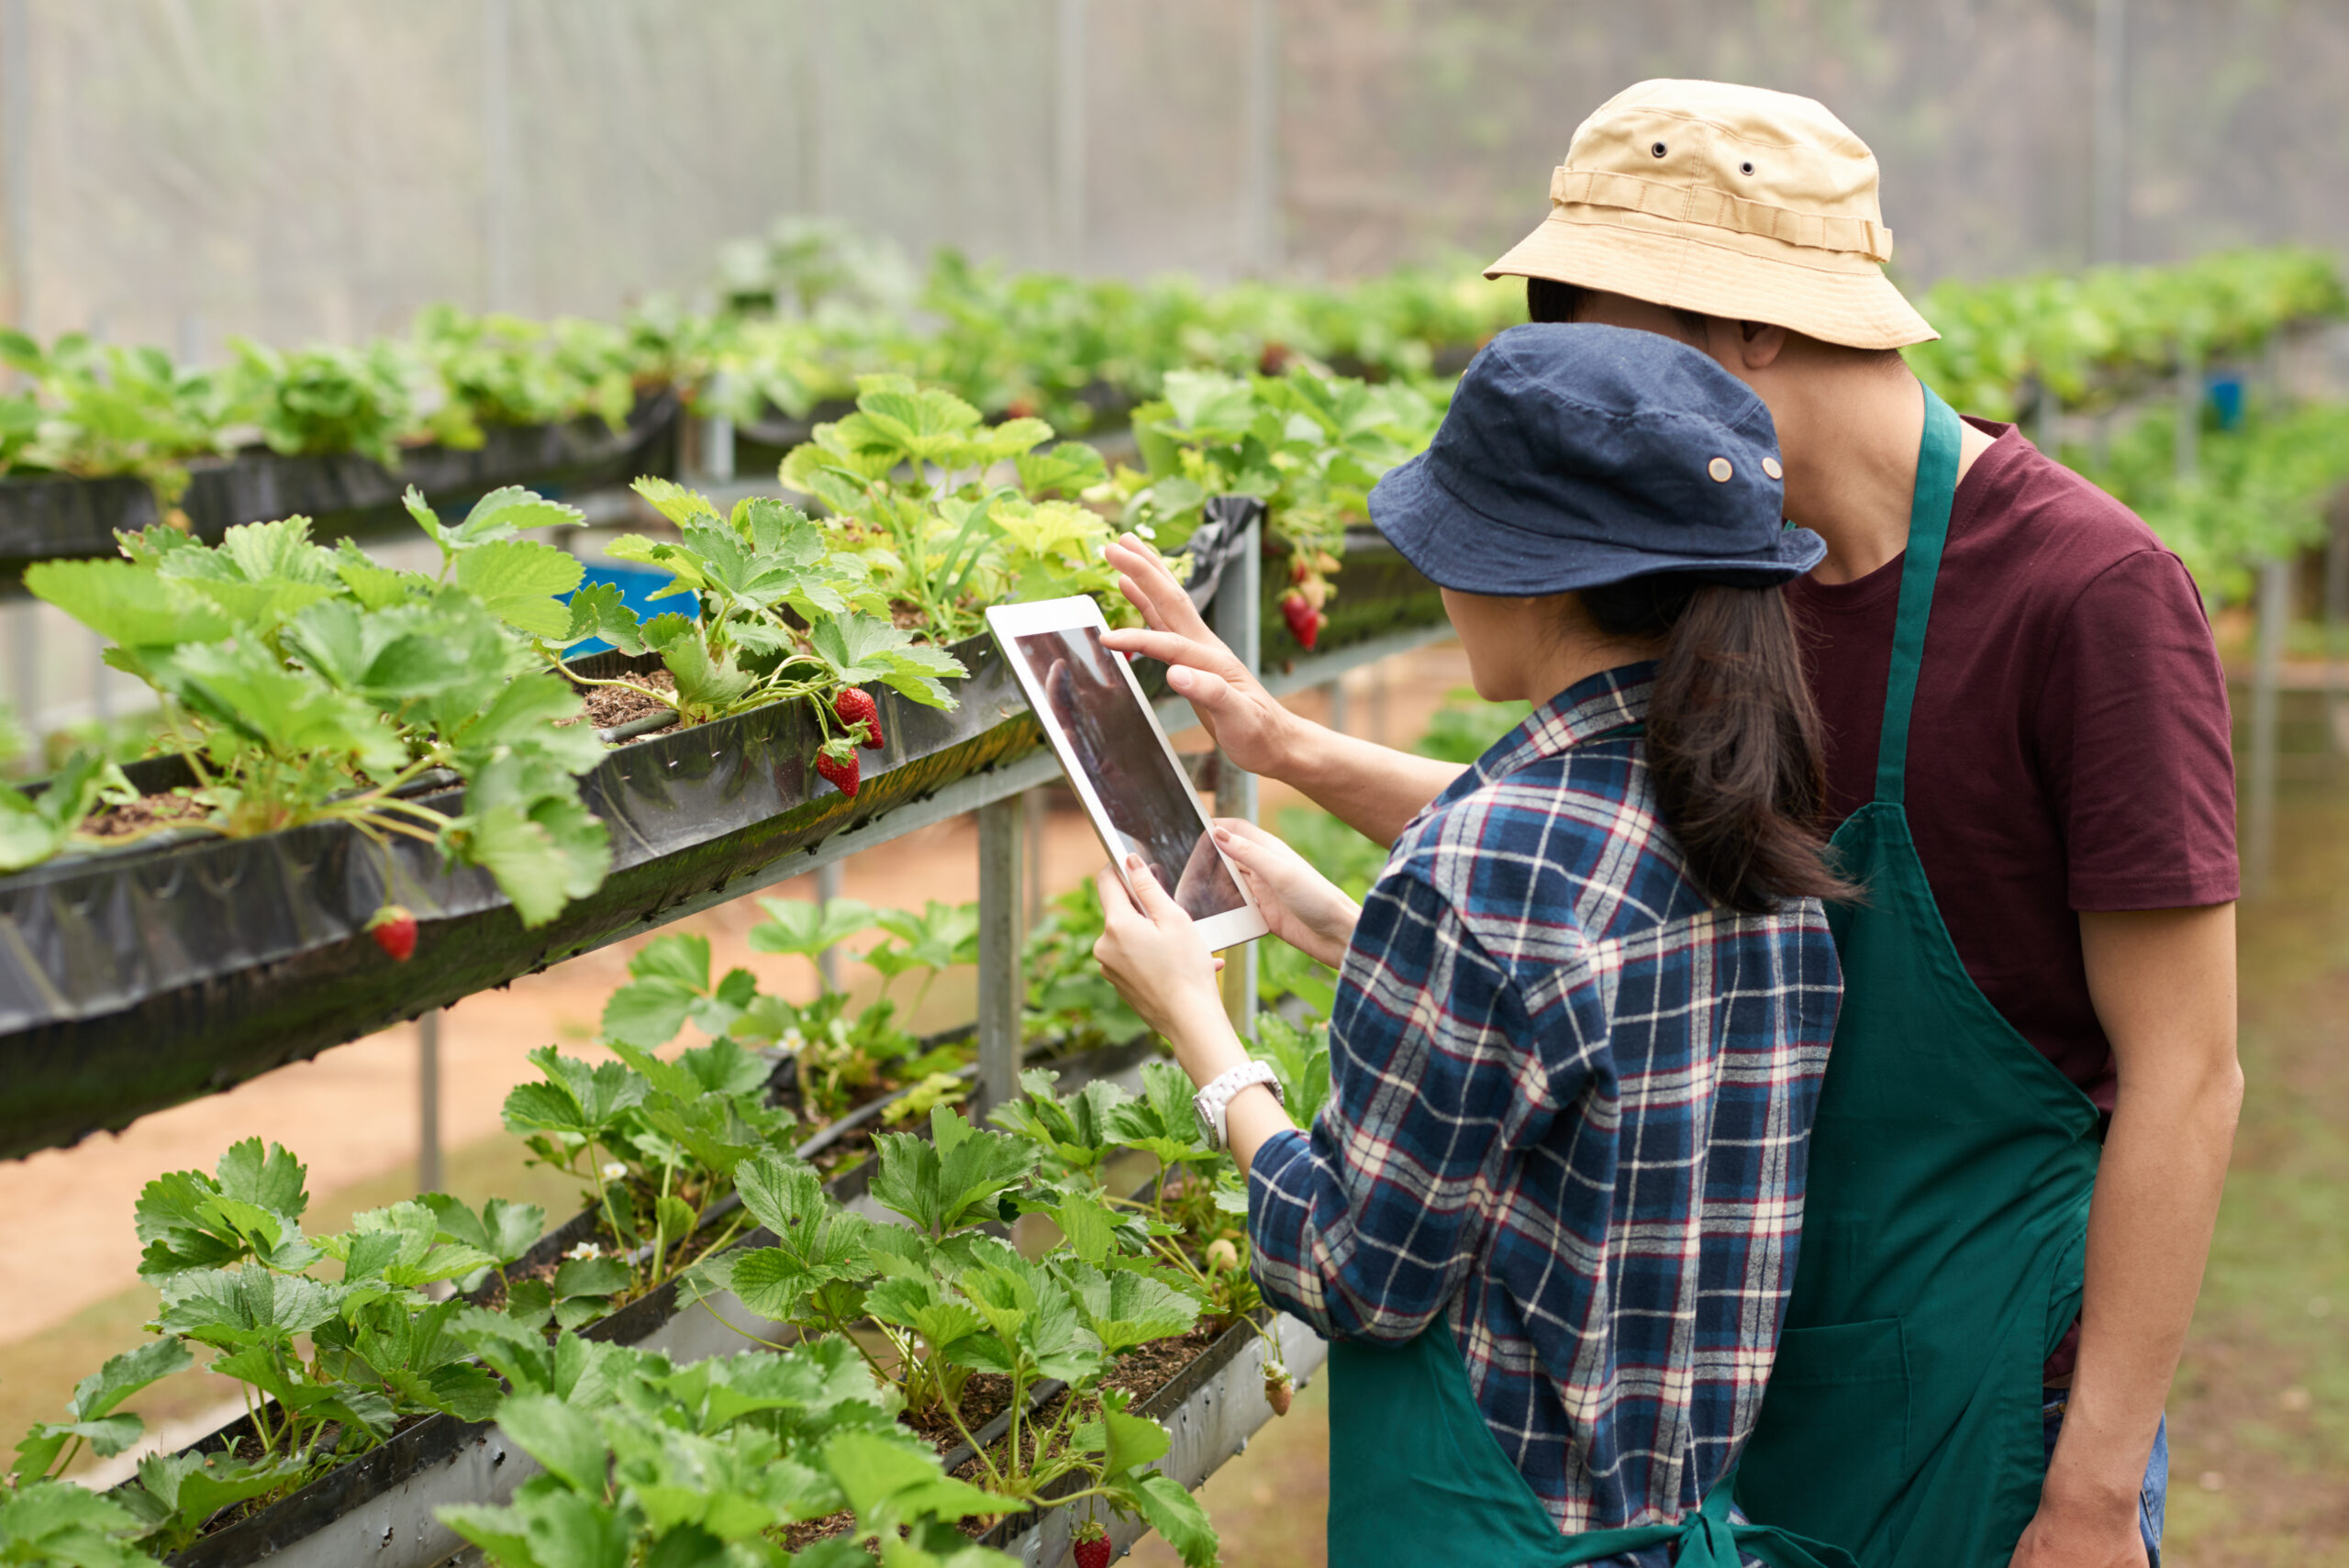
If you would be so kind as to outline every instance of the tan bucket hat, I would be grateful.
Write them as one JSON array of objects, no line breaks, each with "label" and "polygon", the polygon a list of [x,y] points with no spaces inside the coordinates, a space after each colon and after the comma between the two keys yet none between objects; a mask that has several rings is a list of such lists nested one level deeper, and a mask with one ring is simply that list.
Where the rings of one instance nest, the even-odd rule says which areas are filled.
[{"label": "tan bucket hat", "polygon": [[1564,164],[1553,172],[1549,217],[1485,273],[1545,278],[1708,315],[1776,324],[1824,341],[1864,349],[1893,349],[1939,337],[1886,276],[1881,267],[1892,255],[1892,235],[1880,219],[1877,163],[1866,145],[1818,101],[1774,91],[1712,82],[1658,79],[1637,83],[1607,102],[1576,128]]}]

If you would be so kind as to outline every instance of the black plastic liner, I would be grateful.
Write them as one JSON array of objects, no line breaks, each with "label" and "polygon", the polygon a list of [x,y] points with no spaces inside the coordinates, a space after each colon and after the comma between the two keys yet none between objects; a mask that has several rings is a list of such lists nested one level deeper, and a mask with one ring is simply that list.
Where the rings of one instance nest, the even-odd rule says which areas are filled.
[{"label": "black plastic liner", "polygon": [[[303,1488],[250,1516],[205,1536],[168,1560],[176,1568],[242,1568],[288,1549],[331,1521],[447,1459],[490,1430],[494,1422],[468,1423],[449,1416],[435,1414],[396,1433],[381,1447],[351,1457]],[[584,1337],[629,1346],[641,1342],[678,1315],[678,1285],[673,1281],[582,1330]],[[1156,1054],[1154,1040],[1146,1040],[1097,1049],[1060,1062],[1064,1089],[1130,1069]],[[539,1240],[514,1267],[520,1270],[550,1262],[596,1234],[596,1215],[584,1211]],[[866,1192],[874,1167],[868,1159],[826,1182],[826,1190],[836,1201],[852,1202]],[[250,1432],[250,1419],[239,1419],[184,1451],[206,1453],[228,1449]],[[773,1246],[778,1239],[763,1228],[752,1227],[727,1249]],[[785,1058],[769,1088],[774,1094],[792,1069]]]},{"label": "black plastic liner", "polygon": [[[947,714],[877,691],[888,749],[866,756],[861,794],[852,800],[818,780],[811,764],[823,731],[808,703],[776,705],[704,727],[661,731],[616,748],[582,783],[582,797],[611,831],[614,865],[603,886],[543,926],[528,931],[485,871],[443,867],[434,848],[402,839],[384,851],[342,824],[322,823],[244,840],[183,829],[126,850],[63,857],[0,881],[0,1158],[63,1144],[255,1076],[671,919],[679,906],[963,778],[1028,755],[1042,740],[1012,673],[986,637],[956,647],[971,675],[954,685],[961,706]],[[1441,618],[1437,592],[1390,550],[1352,550],[1318,652]],[[364,935],[365,921],[385,902],[405,904],[419,920],[419,943],[411,962],[395,964]],[[1275,586],[1267,588],[1267,665],[1302,655],[1279,639]],[[650,662],[607,652],[576,666],[598,677]],[[463,807],[461,789],[425,797],[452,816]],[[1163,691],[1163,667],[1139,665],[1152,691]]]},{"label": "black plastic liner", "polygon": [[[284,456],[259,448],[194,465],[181,506],[196,538],[216,543],[229,526],[296,515],[310,517],[323,539],[407,525],[400,496],[413,484],[441,509],[462,508],[493,489],[518,484],[550,495],[623,484],[645,473],[670,474],[675,468],[680,399],[670,391],[640,399],[624,429],[615,431],[600,418],[587,417],[552,426],[488,426],[478,450],[427,446],[408,450],[395,470],[357,454]],[[159,520],[155,496],[141,480],[41,477],[0,480],[0,570],[15,575],[39,560],[113,555],[116,529],[140,529]]]}]

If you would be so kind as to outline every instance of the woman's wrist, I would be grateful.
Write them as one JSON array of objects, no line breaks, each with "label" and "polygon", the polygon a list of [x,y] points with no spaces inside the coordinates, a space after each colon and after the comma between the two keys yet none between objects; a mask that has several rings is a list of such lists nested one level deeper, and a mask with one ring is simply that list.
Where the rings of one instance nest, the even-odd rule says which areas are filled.
[{"label": "woman's wrist", "polygon": [[1176,1059],[1197,1087],[1202,1088],[1227,1071],[1246,1063],[1251,1058],[1219,1004],[1211,1009],[1193,1006],[1169,1021],[1165,1033]]}]

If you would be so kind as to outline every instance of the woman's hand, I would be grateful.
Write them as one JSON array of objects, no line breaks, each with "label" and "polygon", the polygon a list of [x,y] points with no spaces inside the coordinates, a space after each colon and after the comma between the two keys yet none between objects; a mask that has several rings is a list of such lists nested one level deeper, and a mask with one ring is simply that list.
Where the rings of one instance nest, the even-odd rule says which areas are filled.
[{"label": "woman's hand", "polygon": [[1271,695],[1208,628],[1186,592],[1153,553],[1130,534],[1108,547],[1107,562],[1119,573],[1119,588],[1141,613],[1149,629],[1126,628],[1104,633],[1104,643],[1116,651],[1145,655],[1168,664],[1171,689],[1189,702],[1218,747],[1241,770],[1276,778],[1286,778],[1300,721]]},{"label": "woman's hand", "polygon": [[1341,967],[1361,912],[1360,906],[1282,840],[1256,825],[1241,819],[1219,817],[1214,824],[1215,841],[1244,881],[1273,934],[1332,970]]},{"label": "woman's hand", "polygon": [[1191,917],[1175,904],[1140,856],[1130,855],[1125,863],[1135,890],[1130,897],[1113,869],[1105,868],[1096,878],[1106,923],[1093,953],[1114,987],[1152,1029],[1168,1040],[1177,1058],[1196,1084],[1202,1086],[1225,1071],[1246,1062],[1247,1056],[1226,1016],[1217,978],[1220,963],[1209,951]]}]

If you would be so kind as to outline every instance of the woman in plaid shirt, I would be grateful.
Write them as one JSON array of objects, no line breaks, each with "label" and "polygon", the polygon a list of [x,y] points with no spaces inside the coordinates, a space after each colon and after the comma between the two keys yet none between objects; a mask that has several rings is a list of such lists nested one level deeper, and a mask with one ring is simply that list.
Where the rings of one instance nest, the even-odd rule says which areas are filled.
[{"label": "woman in plaid shirt", "polygon": [[[1772,421],[1756,395],[1704,355],[1659,336],[1596,326],[1537,325],[1505,332],[1471,365],[1431,450],[1388,475],[1371,498],[1374,521],[1443,593],[1481,695],[1540,705],[1464,773],[1439,778],[1360,909],[1271,835],[1229,821],[1216,834],[1279,936],[1342,973],[1330,1030],[1332,1097],[1309,1131],[1292,1127],[1224,1016],[1211,955],[1166,894],[1129,863],[1136,901],[1104,873],[1103,967],[1202,1086],[1201,1118],[1249,1174],[1252,1272],[1267,1298],[1331,1338],[1331,1562],[1735,1563],[1742,1554],[1789,1568],[1846,1561],[1840,1552],[1741,1519],[1728,1485],[1762,1400],[1795,1262],[1809,1130],[1841,989],[1820,898],[1843,893],[1822,860],[1820,755],[1792,629],[1776,587],[1820,560],[1817,536],[1784,526]],[[1151,627],[1110,640],[1178,666],[1178,690],[1236,673],[1177,585],[1142,551],[1112,555]]]}]

